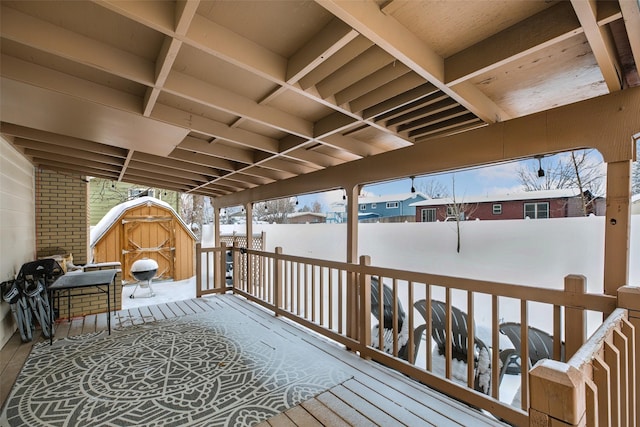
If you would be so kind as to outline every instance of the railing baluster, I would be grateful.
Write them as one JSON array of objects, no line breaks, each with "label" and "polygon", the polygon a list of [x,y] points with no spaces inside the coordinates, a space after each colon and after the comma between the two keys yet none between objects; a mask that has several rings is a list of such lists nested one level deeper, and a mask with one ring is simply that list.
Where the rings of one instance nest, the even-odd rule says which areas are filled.
[{"label": "railing baluster", "polygon": [[469,349],[467,352],[467,386],[470,388],[474,388],[474,371],[475,363],[474,358],[475,334],[475,323],[473,319],[475,319],[473,293],[471,292],[467,292],[467,305],[468,325],[467,348]]},{"label": "railing baluster", "polygon": [[528,330],[529,326],[528,315],[528,302],[525,300],[521,300],[520,316],[521,328],[521,351],[520,355],[521,371],[521,383],[520,387],[521,399],[521,408],[526,410],[529,406],[529,368],[528,364],[529,356],[529,347]]},{"label": "railing baluster", "polygon": [[[491,396],[497,400],[499,396],[499,368],[500,364],[499,359],[499,322],[499,297],[496,295],[492,295],[492,335],[491,374]],[[471,318],[468,322],[472,322]]]},{"label": "railing baluster", "polygon": [[426,357],[426,369],[430,372],[432,372],[433,366],[432,367],[433,357],[431,347],[431,342],[433,323],[432,313],[431,294],[431,284],[425,284],[425,305],[426,303],[425,311],[427,319],[426,320],[426,349],[425,353]]},{"label": "railing baluster", "polygon": [[343,324],[344,319],[343,316],[344,309],[343,306],[343,275],[341,270],[339,270],[338,281],[338,333],[342,335],[344,331]]},{"label": "railing baluster", "polygon": [[452,371],[451,373],[452,355],[452,313],[451,306],[452,308],[451,295],[451,288],[447,287],[445,290],[445,303],[446,307],[445,320],[445,341],[446,345],[445,350],[445,376],[447,379],[451,379]]},{"label": "railing baluster", "polygon": [[328,272],[329,283],[328,284],[328,301],[329,307],[328,305],[329,322],[328,326],[330,330],[333,330],[333,326],[334,324],[333,319],[334,315],[333,292],[333,274],[334,270],[330,268]]},{"label": "railing baluster", "polygon": [[407,312],[408,316],[408,329],[409,333],[408,338],[408,360],[411,364],[415,363],[416,356],[415,351],[416,344],[415,341],[416,338],[412,332],[415,330],[414,319],[413,300],[414,302],[413,282],[409,280],[408,285],[408,308]]},{"label": "railing baluster", "polygon": [[324,269],[323,267],[319,267],[319,312],[320,310],[319,317],[319,323],[324,326],[324,286]]}]

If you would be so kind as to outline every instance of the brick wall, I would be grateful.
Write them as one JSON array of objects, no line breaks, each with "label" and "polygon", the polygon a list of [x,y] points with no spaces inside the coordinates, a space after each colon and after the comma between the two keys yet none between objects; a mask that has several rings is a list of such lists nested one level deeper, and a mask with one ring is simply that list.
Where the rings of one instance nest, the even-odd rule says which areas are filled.
[{"label": "brick wall", "polygon": [[88,238],[89,228],[87,203],[88,197],[88,184],[83,176],[78,175],[62,174],[45,170],[36,170],[36,241],[38,256],[45,256],[60,253],[60,249],[72,254],[75,265],[88,263]]}]

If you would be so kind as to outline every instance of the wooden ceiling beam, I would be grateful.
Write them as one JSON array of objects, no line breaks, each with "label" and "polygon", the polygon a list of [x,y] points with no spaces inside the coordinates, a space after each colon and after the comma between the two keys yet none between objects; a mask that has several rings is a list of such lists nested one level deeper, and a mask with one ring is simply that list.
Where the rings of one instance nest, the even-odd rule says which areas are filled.
[{"label": "wooden ceiling beam", "polygon": [[640,70],[640,7],[636,4],[638,2],[621,0],[619,4],[623,18],[629,41],[636,68]]},{"label": "wooden ceiling beam", "polygon": [[60,173],[79,174],[77,175],[89,176],[111,180],[117,180],[117,173],[111,173],[103,171],[98,170],[94,170],[90,171],[92,173],[86,173],[87,171],[75,169],[65,165],[43,164],[39,166],[41,170],[42,169],[55,171]]},{"label": "wooden ceiling beam", "polygon": [[201,182],[193,181],[186,179],[180,178],[170,175],[166,175],[159,173],[148,172],[134,169],[128,169],[124,175],[123,180],[127,181],[127,177],[128,178],[134,177],[142,179],[146,179],[150,181],[155,181],[159,183],[177,185],[185,189],[191,188],[201,184]]},{"label": "wooden ceiling beam", "polygon": [[206,83],[184,74],[174,71],[167,79],[164,90],[175,95],[237,116],[242,117],[285,132],[305,137],[312,138],[313,124],[303,119],[266,105],[260,105],[253,101],[223,88]]},{"label": "wooden ceiling beam", "polygon": [[215,141],[209,142],[192,137],[187,136],[176,148],[176,150],[184,150],[218,157],[232,161],[249,164],[253,162],[254,156],[254,151],[252,150],[242,149],[220,144]]},{"label": "wooden ceiling beam", "polygon": [[300,49],[288,59],[285,81],[290,84],[294,83],[307,74],[333,55],[358,36],[358,33],[338,19],[332,19],[325,27]]},{"label": "wooden ceiling beam", "polygon": [[128,2],[117,0],[93,0],[93,2],[118,14],[126,17],[131,20],[168,35],[173,35],[176,24],[176,18],[179,14],[176,11],[176,7],[173,2],[152,2],[148,1],[136,2]]},{"label": "wooden ceiling beam", "polygon": [[208,176],[217,177],[221,175],[216,169],[195,164],[175,159],[152,155],[147,153],[135,152],[132,160],[133,160],[150,164],[162,167],[166,167],[183,171],[190,171]]},{"label": "wooden ceiling beam", "polygon": [[[154,87],[147,89],[144,105],[143,115],[149,116],[161,92],[161,88],[164,84],[168,75],[172,68],[179,51],[182,45],[182,41],[173,37],[166,36],[160,53],[156,61],[156,79]],[[185,35],[196,13],[201,0],[194,0],[190,1],[182,1],[176,2],[175,9],[175,18],[176,22],[175,27],[176,35],[181,36]]]},{"label": "wooden ceiling beam", "polygon": [[595,0],[571,0],[572,5],[578,18],[601,71],[608,88],[611,93],[622,89],[622,75],[621,66],[618,60],[614,41],[612,35],[606,28],[601,28],[598,24],[596,17],[597,13],[597,4]]},{"label": "wooden ceiling beam", "polygon": [[434,50],[392,17],[385,15],[374,1],[328,0],[316,1],[323,7],[410,68],[424,79],[432,83],[486,122],[493,123],[507,119],[511,117],[476,87],[467,82],[463,82],[452,89],[445,84],[444,59],[437,54]]},{"label": "wooden ceiling beam", "polygon": [[369,119],[376,119],[406,105],[421,99],[434,93],[444,93],[439,91],[433,84],[427,82],[413,89],[398,95],[364,110],[362,113],[363,117]]},{"label": "wooden ceiling beam", "polygon": [[38,87],[47,88],[54,91],[92,102],[110,106],[121,110],[138,114],[140,113],[143,98],[66,74],[45,67],[3,54],[1,58],[2,68],[2,76],[15,80],[24,82]]},{"label": "wooden ceiling beam", "polygon": [[278,140],[238,128],[232,128],[223,123],[219,122],[181,110],[158,103],[150,117],[170,122],[180,126],[186,127],[203,134],[228,141],[253,149],[274,153],[278,153]]},{"label": "wooden ceiling beam", "polygon": [[89,160],[85,157],[72,157],[61,154],[40,151],[27,148],[23,150],[25,155],[31,158],[44,160],[44,163],[51,162],[56,162],[59,164],[66,164],[70,166],[76,166],[84,168],[90,168],[94,170],[100,170],[112,172],[117,172],[121,169],[121,165],[110,163]]},{"label": "wooden ceiling beam", "polygon": [[327,98],[334,95],[361,80],[363,76],[367,76],[377,71],[394,62],[394,58],[386,52],[374,46],[370,48],[339,69],[339,71],[328,76],[314,86],[322,98]]},{"label": "wooden ceiling beam", "polygon": [[362,53],[373,46],[374,43],[364,37],[358,36],[352,40],[345,46],[300,79],[298,83],[304,91],[314,86],[325,78],[331,75]]},{"label": "wooden ceiling beam", "polygon": [[346,88],[340,91],[335,94],[336,104],[341,105],[347,103],[365,95],[370,92],[412,71],[402,63],[394,62],[358,81]]},{"label": "wooden ceiling beam", "polygon": [[445,61],[446,84],[455,85],[481,74],[540,50],[578,34],[582,33],[582,28],[570,4],[566,2],[561,2],[556,5],[546,9],[500,32],[449,57]]},{"label": "wooden ceiling beam", "polygon": [[194,164],[209,167],[226,171],[234,171],[238,169],[238,167],[236,163],[225,159],[184,150],[174,150],[169,156],[170,159],[175,159]]},{"label": "wooden ceiling beam", "polygon": [[391,111],[383,114],[377,117],[376,120],[388,126],[402,122],[408,115],[417,110],[419,110],[433,104],[446,100],[453,102],[447,95],[439,91],[437,91],[426,96],[420,98],[410,103],[406,104]]},{"label": "wooden ceiling beam", "polygon": [[391,81],[372,91],[360,97],[355,99],[349,103],[351,110],[355,112],[363,112],[370,109],[376,105],[387,101],[391,98],[397,97],[407,93],[411,93],[412,90],[422,86],[426,83],[422,77],[414,73],[407,73],[400,77]]},{"label": "wooden ceiling beam", "polygon": [[443,111],[446,111],[459,106],[459,104],[450,98],[446,97],[446,98],[438,101],[425,103],[420,108],[411,110],[405,114],[399,116],[386,122],[387,126],[398,131],[406,130],[413,123],[421,119],[426,118]]},{"label": "wooden ceiling beam", "polygon": [[423,117],[398,126],[398,131],[409,134],[413,137],[419,136],[418,132],[424,128],[451,119],[469,114],[468,110],[461,106],[454,104],[443,108],[426,116]]},{"label": "wooden ceiling beam", "polygon": [[95,176],[98,174],[106,174],[115,177],[112,179],[117,179],[119,172],[119,168],[111,165],[104,165],[104,166],[95,163],[78,161],[81,159],[73,159],[62,156],[51,156],[47,155],[47,157],[33,157],[32,159],[33,163],[40,167],[49,166],[53,167],[66,168],[86,175]]},{"label": "wooden ceiling beam", "polygon": [[191,188],[187,186],[179,185],[173,182],[161,181],[136,176],[127,174],[123,180],[123,182],[139,185],[151,187],[161,187],[167,190],[179,192],[186,192]]},{"label": "wooden ceiling beam", "polygon": [[245,168],[241,171],[242,173],[258,177],[269,179],[273,181],[278,181],[296,176],[296,174],[289,172],[281,170],[271,169],[256,165]]},{"label": "wooden ceiling beam", "polygon": [[96,68],[150,87],[154,84],[154,65],[145,59],[113,47],[99,41],[84,37],[60,27],[28,15],[14,9],[2,6],[2,37],[43,51],[52,53],[92,68]]},{"label": "wooden ceiling beam", "polygon": [[0,133],[10,135],[28,140],[37,141],[65,148],[73,149],[120,158],[126,158],[128,150],[120,148],[82,139],[39,130],[25,127],[9,123],[2,122],[0,125]]},{"label": "wooden ceiling beam", "polygon": [[23,148],[29,152],[31,156],[45,157],[51,154],[65,156],[71,158],[79,158],[93,162],[114,165],[120,167],[124,166],[124,160],[120,157],[115,157],[82,150],[78,148],[73,148],[63,147],[51,144],[16,137],[13,142],[16,146]]},{"label": "wooden ceiling beam", "polygon": [[[183,170],[171,169],[170,175],[185,179],[202,183],[207,182],[216,177],[213,176],[195,173],[187,170]],[[166,168],[152,164],[132,160],[129,164],[127,169],[138,170],[143,172],[162,173],[166,173]]]}]

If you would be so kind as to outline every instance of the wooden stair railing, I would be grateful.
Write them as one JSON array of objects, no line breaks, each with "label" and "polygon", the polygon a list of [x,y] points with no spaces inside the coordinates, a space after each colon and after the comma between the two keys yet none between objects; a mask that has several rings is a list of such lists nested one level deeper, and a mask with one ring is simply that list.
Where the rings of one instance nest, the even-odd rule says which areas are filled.
[{"label": "wooden stair railing", "polygon": [[638,415],[637,411],[640,395],[640,383],[637,378],[638,359],[640,355],[639,345],[640,323],[640,288],[626,286],[618,289],[618,307],[582,347],[565,363],[549,360],[540,361],[530,372],[530,426],[559,426],[638,427]]}]

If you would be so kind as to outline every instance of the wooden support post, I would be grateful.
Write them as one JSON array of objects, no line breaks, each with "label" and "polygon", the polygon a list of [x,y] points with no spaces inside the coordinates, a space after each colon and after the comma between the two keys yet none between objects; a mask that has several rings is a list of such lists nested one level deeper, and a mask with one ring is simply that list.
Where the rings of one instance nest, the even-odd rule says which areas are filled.
[{"label": "wooden support post", "polygon": [[617,289],[628,284],[629,257],[630,216],[631,180],[631,160],[607,163],[607,186],[606,209],[604,265],[604,293],[610,295],[616,295]]},{"label": "wooden support post", "polygon": [[283,260],[279,257],[283,252],[282,247],[276,247],[275,250],[273,279],[274,281],[274,290],[273,288],[274,296],[275,314],[278,315],[277,310],[283,306],[283,283],[284,265]]},{"label": "wooden support post", "polygon": [[[565,312],[565,360],[569,360],[586,341],[587,333],[585,311],[582,309],[566,307]],[[581,275],[567,275],[565,279],[564,287],[566,292],[578,295],[583,295],[586,291],[586,277]],[[561,337],[554,337],[554,342],[559,339]]]},{"label": "wooden support post", "polygon": [[196,297],[199,298],[202,296],[202,256],[201,245],[199,241],[196,245]]},{"label": "wooden support post", "polygon": [[574,367],[561,362],[545,359],[537,364],[530,372],[530,426],[586,426],[586,411],[585,396],[586,390],[585,380],[581,372]]},{"label": "wooden support post", "polygon": [[232,250],[233,264],[232,271],[233,291],[239,288],[241,271],[240,262],[240,257],[239,246],[238,242],[234,238],[233,245],[233,252]]},{"label": "wooden support post", "polygon": [[629,377],[631,381],[630,386],[631,401],[636,403],[632,406],[636,416],[630,419],[637,419],[638,413],[638,408],[640,408],[640,381],[637,377],[640,366],[640,287],[625,286],[618,289],[618,307],[628,310],[628,316],[627,323],[623,326],[627,329],[632,329],[631,333],[626,334],[631,341],[630,349],[632,349],[629,360],[629,370],[631,371]]},{"label": "wooden support post", "polygon": [[213,228],[214,238],[213,243],[214,241],[214,247],[219,247],[221,246],[220,241],[220,209],[216,208],[213,209],[214,213],[213,223],[214,227]]},{"label": "wooden support post", "polygon": [[[357,263],[358,251],[358,199],[360,187],[356,185],[347,191],[347,207],[346,211],[347,215],[347,263]],[[346,336],[357,340],[359,338],[358,311],[357,276],[353,274],[347,274],[346,309],[347,320],[346,323]]]},{"label": "wooden support post", "polygon": [[245,205],[246,219],[245,217],[246,222],[245,226],[246,234],[247,249],[253,249],[253,203],[248,203]]},{"label": "wooden support post", "polygon": [[[359,340],[363,348],[367,346],[371,345],[371,276],[362,272],[359,276],[359,313],[360,335]],[[360,266],[366,266],[370,265],[370,257],[366,255],[360,257]],[[379,333],[382,334],[382,328],[379,328]],[[364,356],[361,352],[361,356],[368,358],[369,357]]]}]

